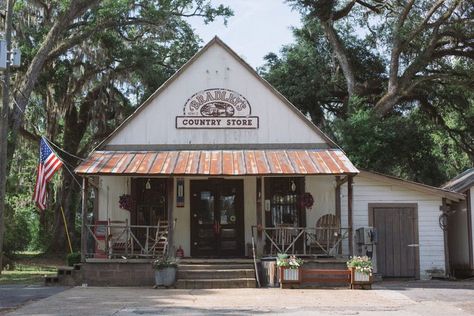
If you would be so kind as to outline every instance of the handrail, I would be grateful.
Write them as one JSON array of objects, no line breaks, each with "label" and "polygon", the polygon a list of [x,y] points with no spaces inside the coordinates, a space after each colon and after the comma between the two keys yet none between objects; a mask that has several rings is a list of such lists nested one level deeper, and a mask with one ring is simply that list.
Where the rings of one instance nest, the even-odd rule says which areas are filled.
[{"label": "handrail", "polygon": [[[168,229],[160,230],[164,228],[157,225],[134,225],[111,223],[105,223],[103,224],[86,224],[87,239],[94,243],[93,250],[85,254],[87,258],[95,257],[112,258],[118,257],[125,258],[152,258],[164,255],[167,250],[168,234]],[[97,234],[97,227],[101,227],[101,235]],[[112,236],[112,230],[115,230],[115,234]],[[157,249],[161,246],[163,249]],[[159,250],[163,253],[157,253]]]},{"label": "handrail", "polygon": [[257,247],[264,250],[263,255],[275,255],[278,253],[283,253],[295,255],[319,255],[313,252],[313,248],[316,248],[320,255],[328,256],[349,255],[347,254],[338,253],[344,240],[349,238],[350,234],[350,229],[345,227],[294,227],[288,226],[270,227],[252,226],[252,236],[255,230],[262,232],[263,237],[261,241],[256,241],[263,243],[262,247]]}]

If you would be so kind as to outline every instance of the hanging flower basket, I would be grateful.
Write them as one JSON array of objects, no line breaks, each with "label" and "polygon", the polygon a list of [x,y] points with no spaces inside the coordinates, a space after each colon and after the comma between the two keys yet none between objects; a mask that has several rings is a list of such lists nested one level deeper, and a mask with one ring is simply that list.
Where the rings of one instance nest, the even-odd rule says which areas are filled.
[{"label": "hanging flower basket", "polygon": [[127,194],[124,194],[119,197],[119,207],[126,210],[131,211],[134,209],[134,201],[131,195]]},{"label": "hanging flower basket", "polygon": [[311,193],[307,192],[306,192],[300,196],[300,203],[301,207],[303,207],[307,209],[312,208],[312,207],[314,204],[314,199]]}]

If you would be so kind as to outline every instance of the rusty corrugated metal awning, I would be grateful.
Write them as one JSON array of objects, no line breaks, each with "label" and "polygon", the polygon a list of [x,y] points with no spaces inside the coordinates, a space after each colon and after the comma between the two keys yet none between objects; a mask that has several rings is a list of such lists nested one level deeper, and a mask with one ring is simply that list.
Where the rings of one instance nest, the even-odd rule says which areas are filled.
[{"label": "rusty corrugated metal awning", "polygon": [[276,175],[355,174],[359,172],[340,149],[315,149],[313,150],[224,150],[162,151],[96,151],[77,167],[75,173],[82,175],[195,175],[215,176],[250,175]]}]

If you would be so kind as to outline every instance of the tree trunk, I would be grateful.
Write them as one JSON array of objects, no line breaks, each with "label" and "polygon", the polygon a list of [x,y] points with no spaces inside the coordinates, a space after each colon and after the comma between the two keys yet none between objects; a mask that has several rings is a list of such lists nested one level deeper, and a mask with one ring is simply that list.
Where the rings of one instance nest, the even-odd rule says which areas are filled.
[{"label": "tree trunk", "polygon": [[[76,212],[80,211],[79,205],[80,187],[69,171],[64,168],[78,165],[77,159],[65,153],[58,152],[67,165],[63,167],[61,188],[57,195],[55,210],[55,220],[53,230],[53,237],[49,249],[52,252],[64,252],[68,247],[61,210],[61,206],[63,207],[72,243],[77,245],[78,241],[75,229]],[[72,99],[65,114],[64,121],[65,121],[64,128],[62,148],[68,153],[75,155],[79,152],[80,143],[84,136],[90,119],[89,112],[101,91],[101,87],[97,87],[91,90],[81,104],[79,114]]]},{"label": "tree trunk", "polygon": [[[9,94],[10,78],[9,64],[7,62],[7,67],[3,74],[2,101],[2,105],[0,109],[0,275],[3,268],[3,246],[5,226],[4,223],[5,203],[6,191],[7,169],[8,127],[9,108],[10,98]],[[7,10],[5,22],[5,37],[7,45],[7,51],[11,51],[11,43],[12,21],[14,0],[9,0],[7,3]]]},{"label": "tree trunk", "polygon": [[356,80],[354,70],[351,64],[347,53],[345,48],[332,24],[333,23],[330,19],[325,21],[321,20],[321,24],[323,28],[325,34],[341,67],[344,76],[346,80],[349,99],[356,93]]},{"label": "tree trunk", "polygon": [[398,90],[394,90],[394,91],[386,93],[383,97],[380,98],[376,104],[374,109],[376,114],[379,116],[383,116],[391,111],[397,104],[400,100],[402,96],[400,92]]}]

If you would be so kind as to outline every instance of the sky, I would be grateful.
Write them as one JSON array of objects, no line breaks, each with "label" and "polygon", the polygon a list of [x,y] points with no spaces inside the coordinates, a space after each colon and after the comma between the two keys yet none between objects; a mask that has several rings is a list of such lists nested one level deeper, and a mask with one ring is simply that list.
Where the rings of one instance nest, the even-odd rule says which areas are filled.
[{"label": "sky", "polygon": [[213,5],[223,4],[230,7],[234,11],[234,15],[228,19],[227,27],[223,24],[223,19],[219,18],[205,26],[201,19],[193,18],[187,20],[203,40],[205,44],[209,41],[216,35],[219,37],[254,68],[264,65],[263,57],[270,52],[278,53],[280,49],[283,45],[293,43],[294,39],[292,34],[291,27],[297,27],[301,26],[300,17],[299,13],[293,10],[282,0],[212,0]]}]

